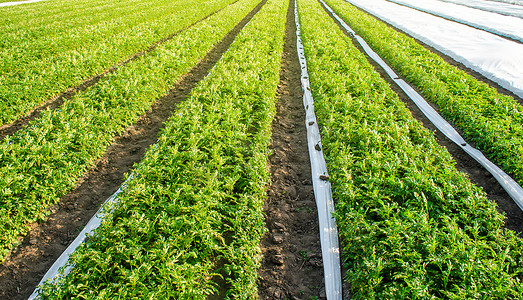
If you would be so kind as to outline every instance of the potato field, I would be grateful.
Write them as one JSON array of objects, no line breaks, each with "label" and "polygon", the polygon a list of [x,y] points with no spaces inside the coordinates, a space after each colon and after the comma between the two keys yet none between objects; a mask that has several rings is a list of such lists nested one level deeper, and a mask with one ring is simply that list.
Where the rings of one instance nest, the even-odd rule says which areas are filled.
[{"label": "potato field", "polygon": [[[0,0],[0,299],[523,299],[523,189],[523,100],[519,95],[517,74],[488,75],[468,60],[386,22],[387,16],[370,14],[360,0],[63,0],[43,0],[17,4]],[[418,92],[465,142],[455,143],[411,98]],[[499,14],[499,18],[517,18],[523,4],[517,1],[492,2],[509,13],[494,12],[487,0],[474,0],[473,9]],[[479,150],[507,179],[501,179],[468,152]],[[500,38],[491,26],[470,25],[520,47],[518,34]],[[325,159],[327,168],[318,175],[315,155]],[[381,1],[415,10],[408,0]],[[429,0],[454,5],[466,5],[457,0]],[[324,217],[335,222],[336,227],[326,227]]]}]

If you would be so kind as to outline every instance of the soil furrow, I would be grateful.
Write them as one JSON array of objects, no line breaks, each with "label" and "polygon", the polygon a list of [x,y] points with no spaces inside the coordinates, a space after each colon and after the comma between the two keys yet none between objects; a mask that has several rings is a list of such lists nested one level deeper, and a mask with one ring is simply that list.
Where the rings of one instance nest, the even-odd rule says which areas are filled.
[{"label": "soil furrow", "polygon": [[227,50],[238,34],[268,0],[263,0],[248,14],[195,66],[175,84],[168,94],[157,101],[150,110],[133,125],[127,128],[124,133],[117,137],[104,156],[96,162],[93,168],[83,176],[74,189],[63,197],[60,202],[49,209],[50,213],[44,222],[37,224],[33,224],[31,230],[11,252],[0,266],[0,299],[27,299],[34,290],[40,280],[48,269],[98,210],[101,204],[117,190],[124,181],[124,174],[130,171],[133,165],[142,159],[148,147],[157,141],[157,137],[164,123],[173,113],[176,109],[177,104],[187,97],[196,84],[207,76],[212,68]]},{"label": "soil furrow", "polygon": [[[399,97],[405,104],[415,118],[422,123],[424,127],[434,132],[436,140],[440,145],[444,146],[453,157],[456,162],[456,166],[459,171],[466,173],[471,181],[485,191],[489,200],[494,201],[498,204],[498,211],[504,213],[506,218],[505,223],[506,228],[515,231],[520,237],[523,230],[523,212],[492,175],[461,148],[441,133],[419,109],[416,105],[376,62],[365,53],[363,49],[350,33],[345,30],[337,20],[322,6],[327,13],[344,33],[346,35],[352,39],[353,43],[366,57],[368,61],[380,74],[382,78],[388,82],[393,91],[397,93]],[[431,103],[429,104],[441,115],[437,106]],[[458,132],[462,135],[462,131],[447,120]],[[420,94],[422,93],[413,86],[411,87]],[[400,75],[398,76],[406,81],[404,77]],[[469,143],[474,147],[473,143]]]},{"label": "soil furrow", "polygon": [[[61,106],[64,102],[64,101],[72,99],[76,94],[85,90],[99,82],[105,76],[114,72],[128,63],[133,61],[147,53],[151,52],[160,45],[172,39],[189,28],[203,21],[224,9],[224,6],[199,20],[175,32],[151,45],[144,50],[136,53],[124,60],[102,72],[84,81],[79,85],[68,89],[59,95],[49,100],[30,111],[28,114],[10,123],[0,126],[0,139],[4,139],[7,135],[11,136],[26,126],[31,121],[38,118],[43,111],[48,110],[53,110]],[[240,0],[237,0],[228,5],[233,5]]]},{"label": "soil furrow", "polygon": [[292,0],[287,14],[286,33],[278,91],[277,112],[272,127],[271,155],[268,163],[271,175],[271,184],[268,188],[268,198],[265,204],[266,224],[269,231],[264,237],[261,243],[263,258],[259,274],[259,299],[317,299],[325,299],[324,278],[317,212],[311,179],[311,171],[307,143],[305,116],[302,99],[303,95],[300,78],[301,71],[296,49],[296,27],[294,21],[294,1]]}]

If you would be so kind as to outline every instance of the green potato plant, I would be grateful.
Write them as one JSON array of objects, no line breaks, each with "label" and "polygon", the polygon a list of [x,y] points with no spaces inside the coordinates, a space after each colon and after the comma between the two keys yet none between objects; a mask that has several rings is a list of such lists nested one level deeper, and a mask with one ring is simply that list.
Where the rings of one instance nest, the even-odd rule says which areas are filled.
[{"label": "green potato plant", "polygon": [[503,216],[496,211],[496,204],[488,200],[480,189],[472,184],[465,174],[458,171],[450,154],[436,142],[431,132],[414,119],[403,103],[354,45],[349,37],[345,36],[316,0],[298,0],[298,5],[304,46],[319,125],[336,203],[336,219],[339,231],[342,254],[347,271],[345,280],[350,284],[352,299],[522,299],[523,243],[513,232],[503,229]]},{"label": "green potato plant", "polygon": [[234,1],[228,0],[203,1],[199,0],[175,1],[139,1],[135,0],[117,1],[98,0],[89,2],[76,0],[56,1],[51,0],[28,5],[0,8],[0,125],[7,124],[25,115],[34,108],[48,100],[123,61],[167,36],[176,32]]},{"label": "green potato plant", "polygon": [[462,131],[465,138],[476,145],[486,156],[512,176],[519,184],[523,184],[523,106],[511,97],[500,94],[493,88],[486,84],[475,79],[470,75],[447,63],[442,58],[426,49],[411,38],[393,29],[382,22],[356,8],[343,0],[327,0],[326,3],[359,35],[393,68],[411,84],[418,89],[425,98],[439,107],[440,113]]},{"label": "green potato plant", "polygon": [[93,236],[76,251],[69,263],[72,267],[71,273],[43,289],[42,299],[111,299],[115,298],[166,299],[207,299],[211,297],[223,299],[257,299],[257,271],[261,258],[259,245],[265,226],[262,208],[269,179],[267,163],[283,47],[286,15],[288,4],[287,0],[269,0],[239,34],[229,49],[207,77],[196,86],[187,100],[181,103],[176,113],[167,121],[156,146],[151,147],[118,197],[119,201]]},{"label": "green potato plant", "polygon": [[30,223],[45,218],[47,206],[59,202],[60,197],[73,188],[78,179],[103,155],[115,137],[139,119],[158,98],[168,93],[169,89],[186,73],[250,11],[256,6],[258,0],[241,0],[207,19],[189,28],[152,51],[124,66],[103,78],[95,85],[64,103],[59,109],[43,112],[41,118],[33,120],[27,127],[0,142],[0,256],[2,260],[18,237],[28,231]]}]

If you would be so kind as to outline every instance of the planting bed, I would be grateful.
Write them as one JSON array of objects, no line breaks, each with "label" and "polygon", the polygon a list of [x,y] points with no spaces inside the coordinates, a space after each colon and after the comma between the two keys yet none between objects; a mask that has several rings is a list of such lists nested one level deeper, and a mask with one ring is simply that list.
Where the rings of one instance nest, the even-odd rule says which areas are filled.
[{"label": "planting bed", "polygon": [[19,233],[24,232],[30,222],[42,217],[45,209],[50,204],[55,203],[68,190],[72,188],[77,180],[94,162],[102,156],[114,137],[136,121],[139,116],[148,110],[157,97],[161,96],[185,73],[247,13],[256,3],[252,0],[239,2],[225,10],[186,30],[154,51],[111,74],[84,92],[67,101],[58,109],[44,112],[41,117],[30,122],[27,127],[2,141],[0,159],[0,168],[3,175],[0,185],[4,191],[1,201],[0,244],[3,254]]},{"label": "planting bed", "polygon": [[389,27],[344,1],[327,1],[337,13],[361,36],[394,68],[410,82],[421,91],[422,95],[438,106],[442,114],[457,127],[461,129],[465,138],[473,143],[493,161],[499,165],[519,182],[523,184],[523,138],[521,134],[523,127],[523,106],[511,97],[501,95],[492,88],[460,70],[448,65],[443,59],[425,49],[413,40]]},{"label": "planting bed", "polygon": [[[2,118],[0,151],[0,299],[28,299],[42,276],[105,200],[127,180],[113,204],[103,208],[106,215],[100,227],[70,256],[67,272],[38,287],[40,299],[172,298],[177,299],[323,299],[326,294],[318,224],[307,146],[306,124],[300,75],[294,19],[294,0],[147,1],[47,1],[32,5],[9,8],[0,19],[0,55],[0,104],[13,109]],[[477,299],[521,299],[523,273],[522,212],[484,169],[434,128],[397,86],[362,51],[317,0],[296,1],[308,73],[323,141],[315,147],[325,153],[334,198],[344,276],[340,298],[371,299]],[[506,96],[455,67],[404,34],[394,30],[342,0],[326,0],[328,5],[365,40],[474,144],[521,183],[521,100]],[[12,49],[31,49],[16,54]]]},{"label": "planting bed", "polygon": [[[8,124],[26,114],[42,103],[60,94],[64,89],[76,86],[85,80],[102,72],[111,66],[146,48],[160,39],[185,27],[233,1],[204,1],[200,0],[179,2],[165,1],[132,1],[112,2],[102,1],[48,1],[29,6],[1,8],[3,16],[0,26],[0,71],[3,75],[0,84],[0,97],[5,100],[0,104],[0,125]],[[32,88],[27,89],[29,81]]]}]

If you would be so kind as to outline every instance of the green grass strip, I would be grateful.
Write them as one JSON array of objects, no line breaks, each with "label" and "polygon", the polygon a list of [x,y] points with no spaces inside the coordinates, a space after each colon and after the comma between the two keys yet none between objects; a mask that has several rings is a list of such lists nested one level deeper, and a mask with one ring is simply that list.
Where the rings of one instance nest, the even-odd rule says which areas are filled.
[{"label": "green grass strip", "polygon": [[269,178],[267,166],[272,120],[275,113],[275,95],[278,82],[288,0],[270,0],[242,31],[210,75],[196,86],[190,97],[180,105],[178,112],[169,119],[156,147],[151,148],[135,170],[135,174],[118,197],[120,201],[92,237],[72,255],[73,270],[56,285],[47,285],[44,291],[44,299],[111,299],[115,297],[126,299],[204,299],[213,294],[221,299],[257,299],[257,271],[261,257],[259,243],[265,228],[262,207]]},{"label": "green grass strip", "polygon": [[142,116],[158,98],[167,93],[169,89],[181,76],[187,72],[251,10],[257,5],[258,0],[242,0],[183,32],[154,50],[103,78],[100,82],[66,102],[60,109],[44,112],[40,119],[34,120],[24,129],[0,143],[0,257],[4,257],[18,237],[26,232],[30,223],[44,218],[48,206],[57,202],[95,162],[103,155],[116,136]]},{"label": "green grass strip", "polygon": [[519,184],[523,184],[523,107],[511,97],[502,95],[492,88],[446,62],[437,55],[424,48],[413,39],[389,27],[384,23],[367,14],[362,12],[350,4],[342,0],[327,0],[326,3],[358,34],[392,67],[407,79],[407,81],[420,90],[426,99],[438,105],[441,114],[462,130],[465,138],[476,145],[490,159],[512,176]]},{"label": "green grass strip", "polygon": [[[0,40],[0,125],[8,123],[26,114],[36,106],[58,95],[70,87],[76,86],[85,80],[100,73],[135,53],[144,50],[152,44],[234,1],[232,0],[217,0],[213,1],[187,0],[176,2],[164,0],[156,2],[131,0],[110,2],[97,0],[98,6],[84,7],[83,3],[67,2],[76,9],[67,14],[49,15],[42,18],[44,27],[31,24],[25,24],[20,26],[10,25],[9,30],[1,31]],[[29,17],[9,12],[0,16],[0,23],[7,23],[11,20],[19,18],[25,20]],[[46,5],[41,7],[42,14],[54,6],[63,5],[48,1],[44,1]],[[74,13],[79,16],[70,16]]]},{"label": "green grass strip", "polygon": [[342,253],[347,270],[346,279],[351,286],[353,299],[523,299],[523,242],[512,233],[503,229],[503,216],[496,211],[496,205],[487,199],[482,191],[471,183],[466,175],[456,170],[455,163],[445,148],[437,144],[431,132],[414,119],[403,103],[351,42],[324,11],[316,0],[298,0],[303,40],[318,119],[322,129],[322,142],[328,163],[336,206],[336,218],[342,245]]}]

